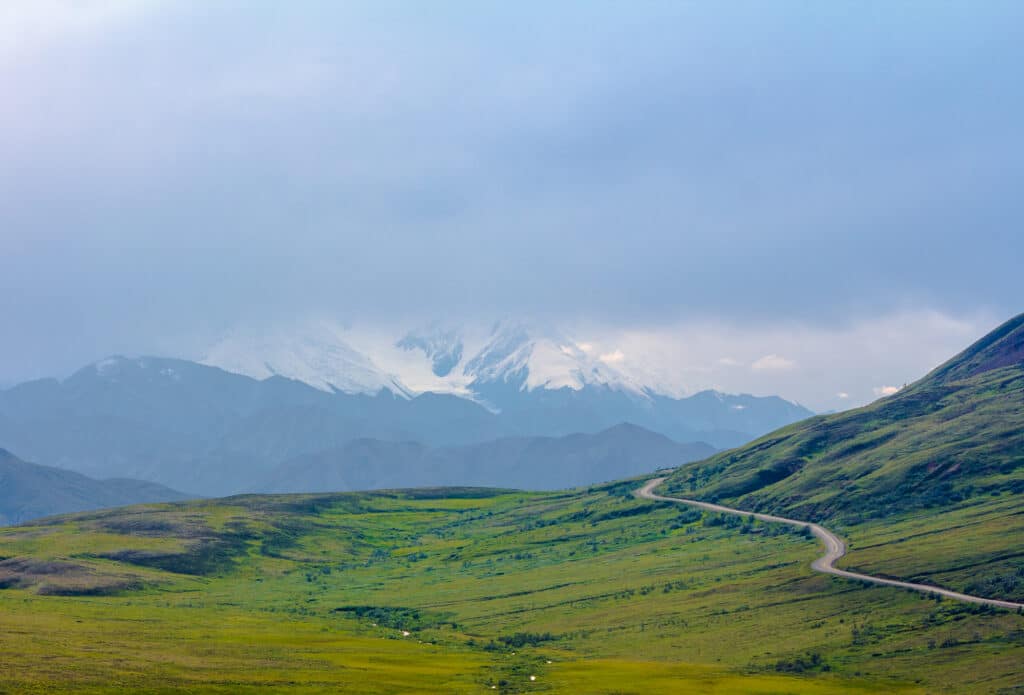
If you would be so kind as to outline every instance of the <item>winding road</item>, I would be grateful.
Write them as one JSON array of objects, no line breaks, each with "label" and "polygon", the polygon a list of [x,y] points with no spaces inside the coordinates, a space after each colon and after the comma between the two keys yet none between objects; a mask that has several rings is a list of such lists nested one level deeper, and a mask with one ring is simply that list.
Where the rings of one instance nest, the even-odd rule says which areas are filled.
[{"label": "winding road", "polygon": [[637,497],[652,500],[682,504],[711,511],[749,517],[768,522],[781,523],[800,528],[808,528],[825,546],[825,554],[814,561],[811,566],[814,571],[855,580],[868,582],[879,585],[892,586],[945,597],[966,602],[1015,610],[1024,609],[1024,604],[1008,601],[984,598],[924,584],[889,579],[835,568],[834,563],[846,554],[846,544],[842,539],[827,529],[817,524],[773,515],[745,511],[716,504],[694,500],[658,495],[653,491],[667,479],[662,477],[650,480],[641,488],[634,493]]}]

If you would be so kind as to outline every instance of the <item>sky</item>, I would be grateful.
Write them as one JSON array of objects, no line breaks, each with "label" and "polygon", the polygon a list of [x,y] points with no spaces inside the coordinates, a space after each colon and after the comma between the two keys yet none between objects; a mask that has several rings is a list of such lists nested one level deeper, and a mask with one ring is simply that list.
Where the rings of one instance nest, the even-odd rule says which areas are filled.
[{"label": "sky", "polygon": [[880,390],[913,379],[1005,318],[1024,310],[1024,195],[1023,5],[1018,2],[527,2],[162,2],[158,0],[9,0],[0,14],[0,385],[69,371],[111,353],[191,355],[235,324],[272,326],[311,313],[401,336],[402,327],[436,319],[483,323],[509,315],[569,326],[625,365],[690,391],[707,382],[735,391],[774,392],[825,409],[868,400]]}]

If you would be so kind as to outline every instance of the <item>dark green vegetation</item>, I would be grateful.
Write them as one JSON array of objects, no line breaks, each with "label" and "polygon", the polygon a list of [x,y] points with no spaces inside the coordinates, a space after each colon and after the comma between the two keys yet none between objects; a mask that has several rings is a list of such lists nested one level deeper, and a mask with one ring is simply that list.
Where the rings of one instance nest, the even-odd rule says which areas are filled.
[{"label": "dark green vegetation", "polygon": [[95,480],[71,471],[24,462],[5,450],[0,449],[0,525],[11,524],[49,515],[139,503],[184,500],[189,496],[154,483],[129,479]]},{"label": "dark green vegetation", "polygon": [[[361,494],[254,496],[86,513],[0,530],[0,648],[5,686],[13,692],[122,689],[246,691],[259,685],[294,691],[405,692],[544,692],[632,693],[667,692],[996,691],[1014,684],[1024,651],[1024,617],[811,574],[807,566],[819,551],[816,542],[790,530],[631,498],[637,481],[558,494],[455,489]],[[879,545],[882,556],[899,542]]]}]

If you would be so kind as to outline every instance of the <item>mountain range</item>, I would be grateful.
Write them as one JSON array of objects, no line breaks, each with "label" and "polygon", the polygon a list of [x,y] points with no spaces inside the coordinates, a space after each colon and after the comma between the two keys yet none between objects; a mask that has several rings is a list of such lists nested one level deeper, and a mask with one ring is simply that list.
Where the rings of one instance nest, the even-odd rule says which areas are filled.
[{"label": "mountain range", "polygon": [[6,450],[0,448],[0,525],[20,523],[34,518],[58,514],[152,502],[170,502],[188,499],[190,496],[154,483],[129,479],[95,480],[71,471],[29,463],[21,460]]},{"label": "mountain range", "polygon": [[[297,380],[329,393],[376,395],[385,390],[400,398],[410,399],[421,393],[452,394],[476,402],[491,411],[523,419],[525,410],[549,419],[551,408],[588,410],[576,428],[592,432],[625,421],[636,422],[681,440],[699,437],[719,446],[732,446],[749,440],[752,434],[813,414],[804,407],[774,399],[769,416],[763,406],[750,413],[749,396],[732,397],[712,390],[688,394],[688,406],[676,407],[681,395],[667,391],[664,384],[642,382],[619,368],[625,356],[614,351],[604,355],[591,344],[575,340],[554,327],[511,320],[499,321],[482,333],[433,323],[408,332],[396,341],[362,335],[326,320],[301,321],[270,331],[237,331],[219,340],[198,361],[262,380],[275,375]],[[707,400],[720,398],[726,405],[725,413]],[[538,434],[535,423],[524,424],[523,433]],[[592,414],[599,422],[587,422]]]},{"label": "mountain range", "polygon": [[[369,340],[327,319],[300,321],[274,329],[248,330],[240,329],[227,334],[206,351],[199,362],[261,379],[276,375],[295,379],[329,392],[375,395],[385,389],[408,399],[421,392],[449,393],[480,401],[493,410],[501,410],[502,402],[488,402],[485,391],[493,384],[509,384],[523,390],[571,388],[577,390],[587,386],[603,386],[642,398],[648,393],[658,393],[659,384],[640,384],[615,368],[607,356],[596,354],[591,345],[573,340],[555,328],[508,320],[495,323],[487,332],[479,333],[434,322],[406,333],[397,340]],[[352,340],[363,344],[358,349]]]},{"label": "mountain range", "polygon": [[[239,484],[252,492],[324,492],[458,484],[486,487],[561,489],[638,474],[660,467],[705,458],[717,450],[704,443],[678,444],[663,436],[632,425],[620,425],[596,434],[578,434],[561,437],[510,437],[474,445],[431,448],[415,442],[359,438],[335,448],[289,458],[261,478]],[[127,478],[97,480],[69,470],[25,462],[6,450],[0,448],[0,525],[20,523],[44,516],[142,503],[179,501],[195,497],[155,483]]]},{"label": "mountain range", "polygon": [[263,492],[318,492],[449,485],[530,489],[561,489],[641,474],[657,468],[705,458],[716,452],[715,448],[703,443],[682,444],[634,425],[622,424],[595,434],[575,434],[562,437],[509,437],[478,444],[455,447],[430,448],[414,442],[387,442],[370,439],[354,440],[339,448],[296,457],[278,466],[255,490]]},{"label": "mountain range", "polygon": [[[473,358],[450,365],[460,350],[445,340],[424,341],[430,354],[440,358],[436,371],[457,371],[469,384],[465,393],[418,393],[381,382],[373,394],[344,391],[334,380],[317,384],[282,375],[281,364],[264,364],[265,372],[250,376],[183,359],[111,357],[84,367],[65,380],[41,379],[0,391],[0,444],[30,460],[100,478],[123,477],[143,479],[205,495],[225,495],[247,490],[295,457],[342,450],[355,440],[372,439],[387,443],[415,442],[427,449],[473,445],[500,439],[594,434],[628,422],[680,442],[705,442],[715,448],[733,446],[812,413],[780,398],[702,392],[680,400],[620,381],[611,369],[588,363],[584,350],[531,339],[529,334],[498,331]],[[342,347],[320,352],[310,343],[297,353],[280,347],[280,355],[302,354],[307,361],[324,354],[321,364],[346,364],[350,352]],[[529,484],[548,488],[559,476],[549,469],[550,479],[535,477]],[[365,359],[347,375],[377,374]],[[558,370],[551,367],[555,349],[567,360]],[[256,366],[255,357],[232,364]]]}]

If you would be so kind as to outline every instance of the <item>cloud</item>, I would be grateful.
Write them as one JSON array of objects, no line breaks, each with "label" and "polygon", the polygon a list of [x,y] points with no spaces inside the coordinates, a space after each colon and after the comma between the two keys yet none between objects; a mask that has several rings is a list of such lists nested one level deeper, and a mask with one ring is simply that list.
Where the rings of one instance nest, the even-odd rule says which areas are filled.
[{"label": "cloud", "polygon": [[786,370],[790,370],[796,367],[796,362],[785,358],[775,354],[770,354],[759,358],[751,364],[751,369],[756,371],[763,370],[770,370],[775,371]]},{"label": "cloud", "polygon": [[879,397],[885,397],[890,396],[896,393],[900,390],[900,387],[892,386],[877,386],[873,388],[874,394]]},{"label": "cloud", "polygon": [[730,357],[722,357],[717,360],[717,364],[728,367],[733,367],[742,366],[742,362]]},{"label": "cloud", "polygon": [[[685,395],[708,389],[759,395],[780,395],[818,411],[834,409],[839,397],[844,407],[855,407],[877,399],[872,384],[901,384],[915,381],[1001,323],[1007,317],[986,312],[952,314],[924,309],[895,311],[868,317],[855,317],[836,324],[786,321],[772,323],[717,320],[698,320],[630,326],[585,322],[574,333],[586,336],[603,353],[618,349],[630,357],[615,367],[640,383],[657,384],[666,394]],[[798,365],[791,369],[738,369],[720,361],[724,354],[747,366],[767,356],[781,357]]]},{"label": "cloud", "polygon": [[4,59],[11,60],[53,44],[84,37],[93,40],[129,21],[143,19],[159,4],[154,0],[135,0],[128,2],[116,0],[17,0],[0,4],[0,64]]},{"label": "cloud", "polygon": [[600,361],[606,364],[614,364],[621,363],[625,358],[625,354],[620,350],[617,349],[611,352],[602,354],[598,357]]},{"label": "cloud", "polygon": [[840,391],[836,395],[836,397],[843,400],[849,399],[850,397],[849,393]]},{"label": "cloud", "polygon": [[[485,322],[501,316],[597,324],[594,354],[641,354],[616,337],[652,331],[665,359],[639,362],[670,389],[719,384],[832,404],[836,390],[850,387],[852,403],[871,397],[870,384],[900,383],[957,333],[936,323],[914,336],[888,320],[911,312],[920,327],[928,310],[959,319],[1017,311],[1024,202],[1017,189],[1024,172],[1024,94],[1009,88],[1024,57],[1022,3],[933,4],[852,14],[829,3],[731,9],[724,3],[555,3],[446,3],[441,10],[416,3],[182,3],[106,0],[16,0],[0,4],[0,213],[0,321],[20,337],[0,344],[0,382],[65,372],[111,352],[168,351],[244,320],[274,324],[311,311],[359,324],[397,323],[402,331],[438,316]],[[775,354],[799,364],[799,369],[730,369],[723,355],[746,365]],[[881,69],[886,55],[901,55],[900,71]],[[852,333],[859,343],[848,348],[832,340]],[[928,263],[907,262],[928,247]],[[836,268],[858,268],[837,282]]]}]

